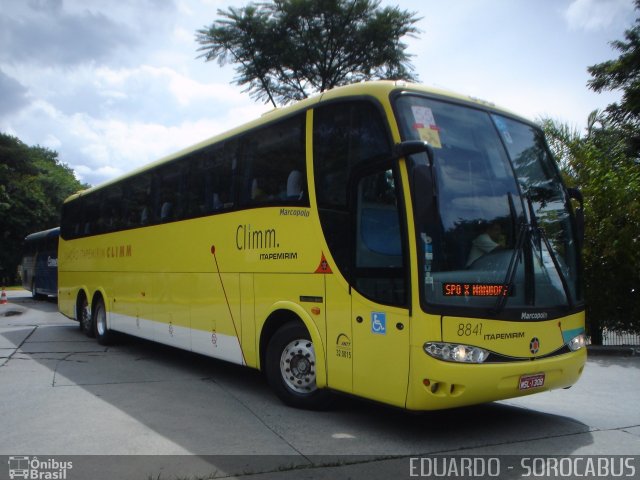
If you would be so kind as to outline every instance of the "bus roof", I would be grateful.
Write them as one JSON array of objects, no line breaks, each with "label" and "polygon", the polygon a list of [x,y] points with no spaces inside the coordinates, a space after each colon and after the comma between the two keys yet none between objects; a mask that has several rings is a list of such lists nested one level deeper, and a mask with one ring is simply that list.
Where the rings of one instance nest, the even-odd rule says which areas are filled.
[{"label": "bus roof", "polygon": [[38,232],[31,233],[25,237],[25,242],[29,242],[41,240],[47,238],[58,237],[60,232],[60,227],[55,227],[50,229]]},{"label": "bus roof", "polygon": [[381,80],[377,81],[367,81],[339,87],[317,94],[288,106],[271,110],[254,120],[240,125],[232,129],[204,140],[203,141],[147,164],[123,175],[85,190],[79,191],[67,198],[66,202],[126,179],[181,157],[215,143],[233,137],[246,131],[266,124],[299,111],[303,111],[321,102],[354,96],[370,96],[380,98],[386,98],[394,91],[402,91],[422,93],[467,104],[472,106],[505,114],[527,123],[532,123],[530,120],[487,101],[446,90],[429,87],[420,84],[401,81]]}]

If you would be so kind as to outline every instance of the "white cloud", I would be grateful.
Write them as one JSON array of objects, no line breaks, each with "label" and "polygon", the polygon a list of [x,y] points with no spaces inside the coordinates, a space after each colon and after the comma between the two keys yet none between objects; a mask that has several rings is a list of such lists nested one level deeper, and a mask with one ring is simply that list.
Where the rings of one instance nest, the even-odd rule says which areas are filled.
[{"label": "white cloud", "polygon": [[621,19],[630,18],[633,7],[634,9],[632,0],[574,0],[569,6],[564,13],[565,18],[571,29],[591,31],[603,30],[613,24],[616,20]]},{"label": "white cloud", "polygon": [[55,135],[49,134],[48,134],[43,141],[42,145],[50,149],[55,150],[61,146],[62,142]]},{"label": "white cloud", "polygon": [[[256,118],[271,107],[255,103],[233,83],[234,65],[222,66],[197,58],[195,31],[217,19],[216,11],[234,4],[231,0],[139,0],[132,2],[65,0],[56,4],[38,0],[23,2],[17,0],[3,3],[0,24],[0,60],[0,112],[0,131],[14,135],[29,144],[40,144],[59,151],[60,160],[76,170],[82,179],[94,185]],[[633,17],[633,0],[564,0],[560,2],[511,2],[500,0],[441,2],[434,0],[403,0],[401,6],[422,16],[420,38],[409,41],[414,64],[423,82],[489,99],[535,119],[540,114],[563,118],[579,125],[591,109],[606,105],[603,94],[597,97],[586,89],[586,66],[609,58],[610,52],[607,42],[616,38]],[[29,56],[30,48],[42,48],[41,53]],[[382,6],[398,4],[392,0],[383,0]],[[45,12],[45,6],[58,6]]]},{"label": "white cloud", "polygon": [[194,38],[194,32],[188,30],[182,27],[176,27],[173,32],[173,36],[174,40],[193,46]]},{"label": "white cloud", "polygon": [[123,174],[230,129],[235,126],[258,116],[258,112],[265,109],[259,106],[236,106],[216,118],[185,119],[172,125],[166,125],[147,120],[132,121],[127,119],[105,118],[94,117],[84,113],[65,114],[47,102],[37,101],[23,114],[23,119],[17,119],[17,132],[0,124],[0,129],[11,133],[25,139],[19,133],[21,122],[38,116],[41,133],[35,132],[35,136],[45,140],[26,138],[28,143],[39,143],[45,146],[62,152],[61,161],[70,165],[76,172],[79,179],[94,185]]}]

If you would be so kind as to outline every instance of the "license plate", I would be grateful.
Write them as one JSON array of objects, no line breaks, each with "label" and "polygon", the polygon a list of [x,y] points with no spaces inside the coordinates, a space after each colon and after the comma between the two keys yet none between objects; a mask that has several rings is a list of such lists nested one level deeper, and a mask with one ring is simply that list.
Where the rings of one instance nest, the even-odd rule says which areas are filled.
[{"label": "license plate", "polygon": [[544,385],[545,377],[545,373],[540,373],[542,374],[526,375],[520,377],[519,384],[519,390],[524,390],[541,387]]}]

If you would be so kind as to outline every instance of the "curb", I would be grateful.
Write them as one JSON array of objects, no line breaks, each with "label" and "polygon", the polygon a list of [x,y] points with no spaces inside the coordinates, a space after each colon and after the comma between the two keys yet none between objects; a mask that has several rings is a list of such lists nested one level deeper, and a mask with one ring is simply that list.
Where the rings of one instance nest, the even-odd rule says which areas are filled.
[{"label": "curb", "polygon": [[614,346],[592,345],[588,345],[587,348],[588,355],[593,356],[620,356],[625,357],[636,356],[640,354],[640,347],[628,346]]}]

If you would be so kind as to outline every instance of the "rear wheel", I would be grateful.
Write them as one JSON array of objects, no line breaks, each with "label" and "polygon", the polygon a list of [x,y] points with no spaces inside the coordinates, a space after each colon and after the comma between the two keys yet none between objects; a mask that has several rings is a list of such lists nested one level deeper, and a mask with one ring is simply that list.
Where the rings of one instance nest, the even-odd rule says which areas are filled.
[{"label": "rear wheel", "polygon": [[32,299],[37,300],[42,300],[44,296],[40,294],[37,293],[36,288],[36,282],[35,277],[32,281],[31,286]]},{"label": "rear wheel", "polygon": [[281,327],[273,336],[269,342],[266,354],[266,374],[270,385],[277,395],[286,404],[297,408],[318,409],[325,408],[329,405],[330,394],[327,390],[319,389],[316,384],[316,359],[314,347],[307,329],[299,322],[290,322]]},{"label": "rear wheel", "polygon": [[91,312],[86,295],[83,293],[81,293],[78,298],[77,305],[77,313],[80,329],[84,333],[89,337],[93,337],[95,334],[95,329],[93,323]]},{"label": "rear wheel", "polygon": [[93,315],[95,327],[95,336],[99,344],[103,345],[107,345],[111,343],[113,339],[113,334],[109,331],[107,327],[106,314],[106,310],[102,299],[98,299],[95,304],[93,311]]}]

